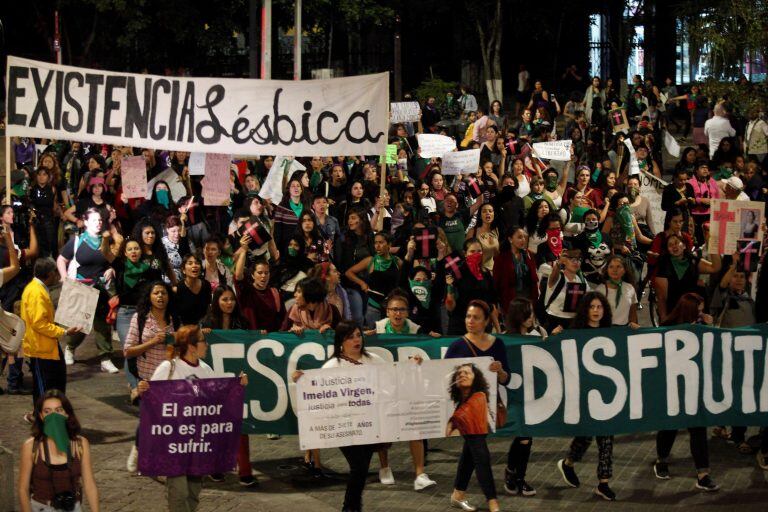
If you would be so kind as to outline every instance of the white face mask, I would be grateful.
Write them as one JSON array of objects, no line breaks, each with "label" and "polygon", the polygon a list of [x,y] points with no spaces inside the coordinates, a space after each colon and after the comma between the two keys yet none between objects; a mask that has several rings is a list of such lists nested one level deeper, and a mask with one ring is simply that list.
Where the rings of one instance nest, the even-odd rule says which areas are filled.
[{"label": "white face mask", "polygon": [[599,221],[595,220],[590,220],[585,222],[585,228],[588,230],[595,230],[597,229],[599,225]]},{"label": "white face mask", "polygon": [[397,160],[397,164],[399,168],[406,168],[407,166],[408,161],[407,158],[401,158]]}]

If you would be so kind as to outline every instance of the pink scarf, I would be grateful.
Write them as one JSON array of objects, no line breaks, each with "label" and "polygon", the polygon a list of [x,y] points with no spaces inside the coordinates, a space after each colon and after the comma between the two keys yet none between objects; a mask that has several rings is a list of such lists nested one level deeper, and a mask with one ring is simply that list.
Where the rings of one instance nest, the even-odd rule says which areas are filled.
[{"label": "pink scarf", "polygon": [[319,329],[322,325],[331,324],[333,317],[333,306],[326,301],[321,302],[323,303],[318,304],[315,310],[311,311],[294,305],[290,310],[288,316],[293,324],[308,329]]}]

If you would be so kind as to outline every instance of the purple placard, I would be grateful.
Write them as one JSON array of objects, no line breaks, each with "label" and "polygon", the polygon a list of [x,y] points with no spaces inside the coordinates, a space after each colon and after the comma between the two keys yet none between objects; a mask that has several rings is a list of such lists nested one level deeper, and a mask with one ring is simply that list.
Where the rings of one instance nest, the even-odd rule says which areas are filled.
[{"label": "purple placard", "polygon": [[243,414],[243,401],[244,389],[237,378],[215,378],[213,379],[154,381],[150,383],[150,389],[142,395],[139,434],[139,472],[146,476],[179,476],[183,475],[200,476],[231,471],[235,467]]}]

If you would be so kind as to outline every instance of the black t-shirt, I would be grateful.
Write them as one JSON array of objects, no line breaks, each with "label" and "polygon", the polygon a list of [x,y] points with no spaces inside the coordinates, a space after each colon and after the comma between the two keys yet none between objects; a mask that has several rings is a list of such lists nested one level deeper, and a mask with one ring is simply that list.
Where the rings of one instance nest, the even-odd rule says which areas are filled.
[{"label": "black t-shirt", "polygon": [[212,299],[212,293],[210,283],[206,280],[202,278],[202,285],[199,292],[195,294],[187,287],[184,281],[178,284],[175,300],[175,325],[196,325],[200,323],[206,315]]},{"label": "black t-shirt", "polygon": [[[82,234],[77,237],[70,239],[61,250],[61,255],[71,263],[74,258],[79,265],[77,270],[77,274],[80,278],[96,280],[102,277],[105,271],[109,269],[110,264],[100,250],[91,248],[82,238]],[[76,238],[78,242],[77,255],[74,254],[75,244]]]}]

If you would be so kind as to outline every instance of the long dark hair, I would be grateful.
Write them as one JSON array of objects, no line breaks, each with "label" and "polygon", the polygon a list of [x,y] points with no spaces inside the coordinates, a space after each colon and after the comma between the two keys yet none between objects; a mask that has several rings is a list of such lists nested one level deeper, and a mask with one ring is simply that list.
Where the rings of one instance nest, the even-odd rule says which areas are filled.
[{"label": "long dark hair", "polygon": [[153,244],[150,248],[154,257],[158,259],[164,272],[168,273],[170,266],[168,259],[167,252],[162,241],[162,230],[153,222],[149,218],[145,217],[137,222],[132,231],[130,238],[138,242],[142,250],[142,258],[144,255],[145,244],[143,240],[143,230],[149,227],[155,231],[155,239]]},{"label": "long dark hair", "polygon": [[169,325],[171,322],[172,300],[173,294],[171,286],[160,280],[146,284],[137,303],[136,310],[138,325],[138,329],[139,345],[142,341],[142,337],[143,329],[150,314],[151,310],[151,294],[154,287],[159,286],[163,287],[166,291],[168,295],[168,303],[165,310],[164,319]]},{"label": "long dark hair", "polygon": [[230,316],[230,329],[239,329],[247,324],[241,314],[238,299],[234,289],[225,283],[218,286],[213,294],[212,300],[205,320],[202,324],[207,325],[214,329],[224,329],[223,322],[224,314],[219,305],[219,301],[222,295],[226,292],[231,292],[235,299],[235,306],[233,311]]},{"label": "long dark hair", "polygon": [[449,390],[450,396],[454,404],[458,405],[466,401],[463,394],[457,383],[458,374],[460,369],[467,366],[471,368],[474,376],[472,386],[467,396],[469,397],[478,392],[484,393],[487,401],[489,392],[489,386],[481,370],[473,363],[466,363],[455,367],[452,375]]},{"label": "long dark hair", "polygon": [[31,433],[35,440],[41,441],[45,438],[44,429],[44,423],[41,417],[44,402],[49,399],[58,399],[61,403],[67,417],[66,424],[67,433],[70,440],[75,440],[81,432],[81,426],[75,414],[73,407],[71,403],[64,393],[56,389],[50,389],[35,402],[34,413],[34,421],[31,428]]},{"label": "long dark hair", "polygon": [[365,337],[362,328],[356,323],[352,321],[343,320],[335,327],[334,344],[334,348],[331,357],[333,358],[340,359],[342,355],[342,345],[344,341],[352,336],[356,330],[359,330],[362,338],[362,344],[361,353],[367,357],[368,353],[365,349]]},{"label": "long dark hair", "polygon": [[508,334],[519,335],[522,324],[533,315],[534,311],[533,304],[529,299],[522,297],[517,297],[511,301],[506,318],[506,328]]},{"label": "long dark hair", "polygon": [[678,301],[674,308],[662,322],[661,326],[669,326],[681,324],[688,324],[695,323],[698,319],[700,314],[698,309],[700,305],[704,303],[704,299],[698,294],[689,292],[684,294]]},{"label": "long dark hair", "polygon": [[596,299],[600,301],[603,307],[603,315],[599,323],[600,328],[612,327],[612,312],[611,307],[606,298],[602,293],[596,292],[587,292],[580,301],[577,307],[571,328],[578,329],[592,328],[589,324],[589,312],[592,301]]}]

